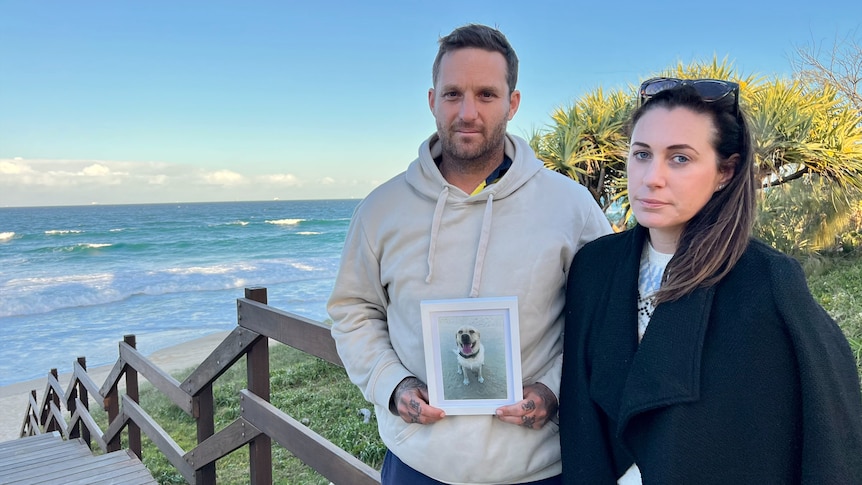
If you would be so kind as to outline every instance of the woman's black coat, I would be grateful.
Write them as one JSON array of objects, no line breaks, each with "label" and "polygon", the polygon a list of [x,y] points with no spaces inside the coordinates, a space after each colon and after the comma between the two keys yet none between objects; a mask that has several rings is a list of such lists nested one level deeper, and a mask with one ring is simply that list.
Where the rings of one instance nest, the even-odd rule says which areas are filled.
[{"label": "woman's black coat", "polygon": [[560,415],[564,483],[575,484],[613,484],[636,460],[645,484],[862,484],[862,410],[858,374],[847,341],[835,323],[810,295],[801,267],[794,260],[754,240],[736,266],[717,286],[697,290],[680,300],[659,304],[639,345],[637,338],[637,281],[640,257],[647,231],[639,226],[634,229],[597,240],[578,251],[569,275]]}]

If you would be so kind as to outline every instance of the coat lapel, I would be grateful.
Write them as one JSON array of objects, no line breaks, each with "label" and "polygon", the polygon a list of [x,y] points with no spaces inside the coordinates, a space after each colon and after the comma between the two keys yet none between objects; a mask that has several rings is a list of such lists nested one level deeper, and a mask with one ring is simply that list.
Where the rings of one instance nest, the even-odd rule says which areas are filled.
[{"label": "coat lapel", "polygon": [[604,259],[612,261],[616,258],[616,263],[605,270],[611,280],[610,295],[603,295],[602,307],[595,312],[597,318],[592,322],[587,349],[590,366],[590,396],[604,411],[608,416],[614,417],[618,415],[623,390],[638,346],[637,337],[637,286],[638,266],[641,252],[646,236],[646,231],[639,226],[623,234],[620,244],[610,248],[608,254],[603,255]]},{"label": "coat lapel", "polygon": [[618,258],[615,267],[607,269],[612,275],[615,304],[604,308],[603,316],[593,323],[588,349],[590,364],[590,396],[617,424],[617,434],[621,435],[629,421],[635,414],[655,408],[699,399],[700,387],[700,368],[705,334],[715,288],[699,289],[676,301],[663,303],[656,308],[644,337],[639,345],[637,339],[637,278],[641,252],[646,241],[647,229],[636,226],[618,249],[621,254],[608,254],[607,258]]},{"label": "coat lapel", "polygon": [[622,391],[617,432],[620,436],[633,415],[647,410],[679,403],[697,401],[700,396],[700,372],[705,335],[715,290],[711,287],[699,289],[678,300],[661,304],[656,308],[646,332],[635,355]]}]

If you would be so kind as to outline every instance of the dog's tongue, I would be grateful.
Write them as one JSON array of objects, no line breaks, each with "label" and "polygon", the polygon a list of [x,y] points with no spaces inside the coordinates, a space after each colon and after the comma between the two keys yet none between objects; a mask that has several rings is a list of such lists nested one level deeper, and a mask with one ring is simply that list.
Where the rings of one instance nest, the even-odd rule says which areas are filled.
[{"label": "dog's tongue", "polygon": [[464,343],[466,344],[462,344],[462,353],[463,353],[467,355],[472,354],[472,345],[468,343]]}]

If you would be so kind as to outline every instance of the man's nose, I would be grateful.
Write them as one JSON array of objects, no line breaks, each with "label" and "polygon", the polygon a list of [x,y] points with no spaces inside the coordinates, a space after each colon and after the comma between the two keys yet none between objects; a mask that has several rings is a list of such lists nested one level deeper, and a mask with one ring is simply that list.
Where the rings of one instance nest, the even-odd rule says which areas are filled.
[{"label": "man's nose", "polygon": [[459,117],[464,120],[471,120],[475,119],[478,115],[477,104],[473,98],[469,96],[465,96],[462,101],[459,112]]}]

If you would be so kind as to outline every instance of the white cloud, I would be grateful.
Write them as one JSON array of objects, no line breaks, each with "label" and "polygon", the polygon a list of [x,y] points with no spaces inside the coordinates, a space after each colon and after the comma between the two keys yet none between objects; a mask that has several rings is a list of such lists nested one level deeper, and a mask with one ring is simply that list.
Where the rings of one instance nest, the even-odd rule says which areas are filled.
[{"label": "white cloud", "polygon": [[301,185],[299,178],[292,174],[268,174],[260,177],[260,181],[266,183],[270,183],[278,185],[291,186]]},{"label": "white cloud", "polygon": [[56,160],[0,158],[0,206],[28,206],[149,203],[168,202],[196,202],[245,200],[347,198],[364,197],[375,186],[366,181],[342,181],[327,177],[315,177],[315,183],[310,183],[292,173],[275,173],[260,175],[246,174],[226,168],[207,170],[197,166],[156,162],[139,162],[92,160]]},{"label": "white cloud", "polygon": [[9,175],[16,175],[25,173],[32,172],[32,169],[28,166],[20,162],[20,158],[17,158],[12,161],[8,160],[0,160],[0,174]]},{"label": "white cloud", "polygon": [[97,163],[86,167],[80,172],[85,176],[98,177],[102,177],[111,175],[111,169],[102,164]]},{"label": "white cloud", "polygon": [[151,185],[165,185],[169,180],[167,176],[163,174],[160,174],[148,177],[147,178],[147,183]]},{"label": "white cloud", "polygon": [[228,186],[244,184],[247,182],[244,176],[236,172],[229,170],[217,170],[219,171],[204,173],[202,178],[206,183],[215,185]]}]

